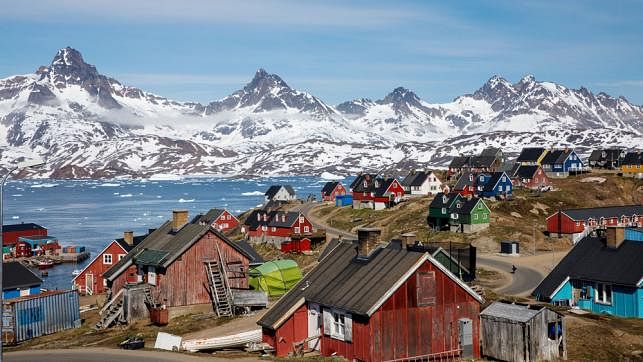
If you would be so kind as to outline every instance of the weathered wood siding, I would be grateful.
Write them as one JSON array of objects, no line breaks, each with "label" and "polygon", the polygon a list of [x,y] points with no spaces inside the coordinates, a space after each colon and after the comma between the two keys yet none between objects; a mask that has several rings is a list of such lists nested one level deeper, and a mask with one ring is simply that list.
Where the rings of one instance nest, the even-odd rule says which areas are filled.
[{"label": "weathered wood siding", "polygon": [[293,343],[302,341],[308,337],[308,312],[307,307],[305,304],[298,308],[275,332],[265,328],[264,327],[262,340],[275,348],[275,355],[278,357],[286,356],[293,351]]},{"label": "weathered wood siding", "polygon": [[[248,271],[249,260],[235,249],[210,231],[194,244],[168,267],[165,271],[158,271],[158,285],[153,289],[153,293],[159,302],[165,304],[169,307],[211,303],[207,276],[203,261],[217,258],[217,244],[226,263],[235,262],[241,262],[244,271]],[[248,288],[247,278],[241,276],[237,273],[228,272],[231,288]]]},{"label": "weathered wood siding", "polygon": [[[511,361],[522,362],[548,360],[566,359],[566,326],[563,317],[548,309],[543,309],[541,312],[528,321],[523,323],[502,318],[481,315],[482,341],[482,355],[504,361]],[[548,337],[548,323],[558,321],[562,322],[562,335],[553,340]]]},{"label": "weathered wood siding", "polygon": [[[93,294],[100,294],[105,292],[103,273],[107,271],[111,267],[118,262],[118,255],[124,255],[127,253],[116,241],[112,241],[101,253],[96,255],[96,256],[84,270],[78,276],[74,278],[73,283],[81,293],[86,294],[86,275],[91,274],[93,278],[93,284],[90,286]],[[107,254],[111,255],[112,261],[110,264],[104,264],[103,255]]]}]

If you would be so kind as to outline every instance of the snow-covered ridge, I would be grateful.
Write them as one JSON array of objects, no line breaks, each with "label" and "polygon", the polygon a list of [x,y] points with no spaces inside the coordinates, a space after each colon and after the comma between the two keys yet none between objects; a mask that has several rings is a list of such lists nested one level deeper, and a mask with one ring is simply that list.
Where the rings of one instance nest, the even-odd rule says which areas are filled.
[{"label": "snow-covered ridge", "polygon": [[228,96],[205,105],[195,102],[178,102],[126,85],[99,73],[95,66],[86,63],[77,49],[65,48],[58,51],[49,65],[40,67],[35,73],[0,79],[0,167],[34,152],[45,158],[48,164],[38,175],[53,177],[79,177],[148,176],[156,174],[278,175],[291,174],[328,174],[343,175],[357,171],[445,165],[451,156],[480,149],[487,145],[500,146],[511,154],[527,144],[552,146],[563,144],[578,146],[581,151],[593,146],[621,145],[642,148],[643,109],[621,97],[615,98],[603,93],[594,94],[586,88],[572,89],[550,82],[540,82],[529,74],[514,84],[495,75],[479,89],[443,104],[429,103],[407,88],[398,87],[379,100],[360,99],[344,102],[334,107],[311,94],[293,89],[278,75],[259,69],[248,84]]}]

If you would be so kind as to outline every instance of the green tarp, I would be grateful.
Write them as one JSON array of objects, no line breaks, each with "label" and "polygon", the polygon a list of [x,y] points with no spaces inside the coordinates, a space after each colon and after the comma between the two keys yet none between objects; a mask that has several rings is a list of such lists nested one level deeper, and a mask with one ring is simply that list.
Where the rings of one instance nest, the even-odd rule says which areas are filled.
[{"label": "green tarp", "polygon": [[249,285],[256,290],[261,290],[267,292],[269,296],[279,296],[283,295],[291,289],[302,277],[301,271],[295,261],[288,259],[284,259],[266,262],[255,268],[249,270]]}]

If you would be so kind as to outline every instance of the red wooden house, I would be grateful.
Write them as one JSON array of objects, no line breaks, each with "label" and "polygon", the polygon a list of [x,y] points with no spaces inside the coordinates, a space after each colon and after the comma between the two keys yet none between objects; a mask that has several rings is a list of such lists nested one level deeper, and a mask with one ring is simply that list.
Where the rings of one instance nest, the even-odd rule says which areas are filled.
[{"label": "red wooden house", "polygon": [[384,209],[392,206],[396,204],[401,200],[405,193],[404,188],[398,180],[394,178],[383,178],[368,174],[359,174],[351,185],[351,189],[353,200],[353,208],[357,209],[366,208],[372,208],[376,210]]},{"label": "red wooden house", "polygon": [[540,165],[524,165],[516,164],[510,172],[514,186],[522,187],[530,189],[540,189],[548,187],[551,185],[551,181]]},{"label": "red wooden house", "polygon": [[239,220],[227,210],[223,209],[211,209],[202,217],[202,221],[209,223],[215,228],[225,233],[235,228],[239,225]]},{"label": "red wooden house", "polygon": [[324,186],[321,192],[322,201],[329,201],[334,202],[336,196],[341,195],[346,195],[347,191],[340,181],[328,181]]},{"label": "red wooden house", "polygon": [[18,258],[21,257],[31,257],[32,255],[32,249],[30,244],[26,242],[18,242],[15,247],[14,254],[14,256]]},{"label": "red wooden house", "polygon": [[442,359],[458,357],[479,358],[479,315],[482,298],[428,254],[401,248],[378,246],[380,230],[363,229],[358,231],[358,245],[348,242],[331,243],[333,249],[324,254],[318,265],[272,307],[258,322],[262,329],[263,341],[273,347],[277,356],[284,356],[293,351],[293,344],[309,339],[306,347],[318,350],[323,357],[337,355],[350,360],[371,361],[415,359]]},{"label": "red wooden house", "polygon": [[3,239],[3,246],[10,245],[17,245],[19,237],[40,236],[47,236],[47,229],[39,225],[32,223],[22,223],[20,224],[4,225],[2,233]]},{"label": "red wooden house", "polygon": [[546,218],[547,224],[547,230],[551,236],[561,236],[564,234],[570,235],[573,241],[575,242],[583,238],[589,232],[596,229],[604,229],[609,226],[615,226],[638,227],[643,225],[643,205],[631,205],[600,207],[594,208],[570,209],[560,210]]},{"label": "red wooden house", "polygon": [[175,210],[172,218],[150,234],[124,257],[103,274],[113,295],[117,295],[126,283],[144,284],[151,289],[151,295],[156,301],[164,304],[168,307],[185,306],[199,304],[208,304],[212,302],[209,287],[208,279],[204,262],[208,260],[222,260],[230,287],[237,289],[248,289],[248,282],[246,272],[253,258],[244,248],[229,239],[208,223],[201,222],[202,214],[189,222],[187,210]]},{"label": "red wooden house", "polygon": [[243,231],[251,241],[258,242],[271,242],[278,245],[285,241],[289,241],[293,235],[309,234],[315,231],[311,222],[302,213],[296,212],[275,211],[255,210],[249,215],[244,223]]},{"label": "red wooden house", "polygon": [[72,280],[74,288],[82,294],[89,295],[100,294],[107,291],[107,282],[104,277],[104,273],[120,260],[135,246],[147,237],[147,234],[139,236],[134,236],[132,231],[125,231],[123,238],[113,240],[88,263],[81,271],[79,275],[75,276]]}]

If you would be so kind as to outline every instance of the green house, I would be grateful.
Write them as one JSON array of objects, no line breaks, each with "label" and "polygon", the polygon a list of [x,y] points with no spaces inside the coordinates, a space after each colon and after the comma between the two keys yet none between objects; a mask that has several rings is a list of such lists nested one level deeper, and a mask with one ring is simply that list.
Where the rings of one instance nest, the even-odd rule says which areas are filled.
[{"label": "green house", "polygon": [[447,194],[440,192],[433,199],[429,206],[429,211],[427,219],[427,222],[430,227],[436,230],[449,230],[449,224],[451,213],[451,207],[459,200],[464,199],[461,195],[455,192],[449,193]]},{"label": "green house", "polygon": [[450,216],[449,220],[450,230],[455,232],[470,233],[477,232],[486,228],[489,226],[490,216],[490,210],[481,198],[471,197],[473,198],[464,198],[456,201],[450,208]]}]

